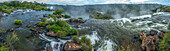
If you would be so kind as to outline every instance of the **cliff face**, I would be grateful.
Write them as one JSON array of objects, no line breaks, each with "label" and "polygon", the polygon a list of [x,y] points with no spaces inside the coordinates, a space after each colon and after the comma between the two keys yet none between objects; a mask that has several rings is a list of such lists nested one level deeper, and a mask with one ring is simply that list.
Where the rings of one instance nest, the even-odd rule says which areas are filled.
[{"label": "cliff face", "polygon": [[67,14],[73,16],[73,18],[83,17],[88,19],[90,14],[99,12],[100,13],[110,15],[115,18],[129,17],[143,15],[147,14],[151,14],[154,9],[159,7],[162,5],[158,4],[102,4],[100,5],[84,5],[80,6],[66,5],[56,5],[54,6],[53,4],[54,9],[63,9],[65,10],[64,14]]}]

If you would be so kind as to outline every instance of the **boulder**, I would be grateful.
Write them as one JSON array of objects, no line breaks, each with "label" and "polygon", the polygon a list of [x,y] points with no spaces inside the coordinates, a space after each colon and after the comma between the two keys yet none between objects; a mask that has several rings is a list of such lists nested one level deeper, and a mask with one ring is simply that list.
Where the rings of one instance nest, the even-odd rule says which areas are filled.
[{"label": "boulder", "polygon": [[64,50],[67,51],[76,51],[81,50],[81,45],[77,44],[73,42],[66,42],[65,47],[64,45]]},{"label": "boulder", "polygon": [[32,26],[30,25],[25,26],[29,28]]},{"label": "boulder", "polygon": [[32,26],[35,28],[36,28],[36,26]]},{"label": "boulder", "polygon": [[47,51],[53,51],[52,47],[50,46],[48,46],[46,50]]},{"label": "boulder", "polygon": [[[158,40],[158,36],[156,35],[152,36],[149,36],[143,39],[142,41],[142,45],[140,46],[142,46],[142,50],[151,51],[155,51],[155,50],[157,46],[159,41]],[[146,48],[146,49],[145,50],[145,48]]]},{"label": "boulder", "polygon": [[37,33],[43,33],[43,31],[37,30],[32,28],[29,30],[34,31]]},{"label": "boulder", "polygon": [[164,33],[166,32],[162,31],[158,33],[160,34],[158,36],[161,40],[164,36]]},{"label": "boulder", "polygon": [[14,28],[10,28],[9,32],[10,30],[10,32],[14,31]]},{"label": "boulder", "polygon": [[147,37],[146,36],[146,35],[142,30],[139,34],[141,40],[142,40]]},{"label": "boulder", "polygon": [[53,32],[55,31],[50,31],[45,34],[47,35],[56,37],[58,35]]},{"label": "boulder", "polygon": [[149,34],[150,35],[152,36],[157,35],[158,31],[154,30],[151,30]]}]

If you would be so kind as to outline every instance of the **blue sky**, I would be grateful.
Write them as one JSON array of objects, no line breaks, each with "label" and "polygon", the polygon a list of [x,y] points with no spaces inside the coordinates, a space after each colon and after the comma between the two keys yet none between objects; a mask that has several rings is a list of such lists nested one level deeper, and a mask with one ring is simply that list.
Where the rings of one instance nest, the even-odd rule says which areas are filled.
[{"label": "blue sky", "polygon": [[[170,0],[16,0],[19,1],[30,1],[31,2],[36,1],[40,3],[43,2],[43,3],[52,4],[66,5],[81,5],[94,4],[108,4],[121,3],[126,4],[130,4],[134,3],[132,4],[141,3],[156,3],[166,5],[170,5]],[[0,0],[3,1],[14,1],[12,0]]]}]

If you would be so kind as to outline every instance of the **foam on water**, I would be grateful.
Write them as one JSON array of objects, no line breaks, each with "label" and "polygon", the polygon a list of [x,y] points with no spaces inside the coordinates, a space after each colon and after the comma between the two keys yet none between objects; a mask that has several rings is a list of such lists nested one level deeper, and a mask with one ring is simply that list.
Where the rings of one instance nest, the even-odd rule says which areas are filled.
[{"label": "foam on water", "polygon": [[93,46],[94,44],[95,46],[96,41],[99,41],[100,37],[98,37],[98,33],[95,31],[94,30],[92,35],[86,35],[86,37],[90,39]]}]

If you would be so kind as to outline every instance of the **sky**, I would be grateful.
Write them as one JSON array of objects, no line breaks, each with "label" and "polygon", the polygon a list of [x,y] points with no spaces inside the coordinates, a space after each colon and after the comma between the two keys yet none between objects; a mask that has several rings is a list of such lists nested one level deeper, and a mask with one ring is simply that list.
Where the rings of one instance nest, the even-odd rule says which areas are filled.
[{"label": "sky", "polygon": [[[121,3],[126,4],[135,4],[148,3],[156,3],[165,5],[169,5],[170,7],[170,0],[15,0],[18,1],[27,1],[31,2],[38,1],[36,2],[43,3],[41,2],[48,4],[52,4],[65,5],[82,5],[95,4],[113,4],[117,3],[117,4]],[[1,2],[6,1],[14,1],[12,0],[0,0]]]}]

